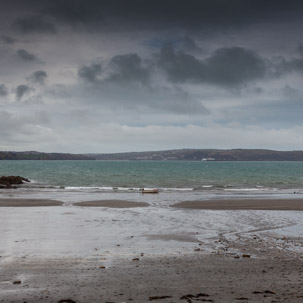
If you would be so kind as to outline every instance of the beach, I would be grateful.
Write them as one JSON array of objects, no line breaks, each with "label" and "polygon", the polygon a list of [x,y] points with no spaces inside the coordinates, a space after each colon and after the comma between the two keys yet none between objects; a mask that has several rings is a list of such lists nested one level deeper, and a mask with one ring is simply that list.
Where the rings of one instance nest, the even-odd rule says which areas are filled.
[{"label": "beach", "polygon": [[[251,302],[302,302],[303,294],[302,286],[303,272],[303,259],[296,260],[282,257],[270,257],[263,259],[251,259],[245,258],[235,259],[231,256],[217,255],[202,256],[197,253],[194,255],[151,258],[140,257],[139,261],[125,260],[117,260],[109,267],[103,267],[103,261],[99,259],[79,259],[33,260],[29,261],[19,260],[13,265],[7,265],[1,272],[1,297],[0,302],[129,302]],[[20,284],[14,284],[10,281],[20,281]]]},{"label": "beach", "polygon": [[139,195],[137,201],[118,199],[97,200],[70,202],[57,200],[1,198],[0,224],[1,241],[0,250],[0,302],[75,302],[79,303],[96,302],[234,302],[302,302],[303,294],[302,284],[303,274],[303,236],[301,199],[230,199],[202,201],[180,201],[176,203],[156,204],[155,199],[161,200],[166,198],[160,194],[155,197]]}]

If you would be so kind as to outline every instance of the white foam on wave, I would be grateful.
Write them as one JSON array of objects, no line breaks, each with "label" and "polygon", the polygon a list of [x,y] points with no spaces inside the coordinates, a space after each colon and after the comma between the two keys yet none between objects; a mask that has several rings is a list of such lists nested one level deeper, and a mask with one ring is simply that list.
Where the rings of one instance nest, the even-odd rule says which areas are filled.
[{"label": "white foam on wave", "polygon": [[113,190],[113,187],[103,187],[87,186],[77,186],[79,187],[73,186],[68,186],[66,187],[65,188],[65,189],[70,190]]},{"label": "white foam on wave", "polygon": [[35,183],[33,184],[38,183],[40,183],[38,181],[33,179],[29,179],[30,183]]},{"label": "white foam on wave", "polygon": [[225,188],[224,191],[260,191],[265,190],[264,188]]},{"label": "white foam on wave", "polygon": [[85,190],[92,190],[111,191],[141,191],[143,188],[147,190],[158,189],[161,191],[193,191],[193,188],[172,188],[152,187],[115,187],[99,186],[101,187],[95,186],[77,186],[79,187],[73,186],[66,186],[65,189],[68,190],[80,190],[78,191]]},{"label": "white foam on wave", "polygon": [[159,188],[160,190],[167,191],[191,191],[194,189],[192,188]]}]

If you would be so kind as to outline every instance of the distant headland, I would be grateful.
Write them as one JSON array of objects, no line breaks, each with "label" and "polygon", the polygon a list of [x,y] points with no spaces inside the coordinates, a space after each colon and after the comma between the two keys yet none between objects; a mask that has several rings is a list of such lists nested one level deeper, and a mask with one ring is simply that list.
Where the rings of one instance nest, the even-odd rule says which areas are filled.
[{"label": "distant headland", "polygon": [[13,151],[0,151],[0,160],[110,160],[141,161],[145,160],[174,161],[303,161],[303,151],[279,151],[263,149],[178,149],[176,150],[153,151],[137,152],[113,153],[95,153],[81,154],[59,153],[48,153],[32,151],[17,152]]}]

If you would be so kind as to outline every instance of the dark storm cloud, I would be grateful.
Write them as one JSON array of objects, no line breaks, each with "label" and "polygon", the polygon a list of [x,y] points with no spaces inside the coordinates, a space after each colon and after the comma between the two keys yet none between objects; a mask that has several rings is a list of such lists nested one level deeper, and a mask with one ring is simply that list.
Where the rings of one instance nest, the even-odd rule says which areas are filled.
[{"label": "dark storm cloud", "polygon": [[201,51],[201,48],[196,44],[195,40],[191,38],[191,37],[187,35],[188,36],[183,37],[183,39],[178,40],[177,45],[180,50],[188,52],[192,52]]},{"label": "dark storm cloud", "polygon": [[295,72],[301,74],[303,74],[303,46],[300,44],[297,50],[299,56],[297,55],[290,59],[287,59],[283,57],[276,58],[272,63],[271,66],[271,72],[273,76],[278,78],[283,76],[289,73],[293,73]]},{"label": "dark storm cloud", "polygon": [[84,94],[89,94],[91,100],[103,104],[113,104],[130,108],[151,108],[154,110],[162,110],[182,114],[208,114],[209,112],[200,101],[194,99],[185,91],[175,85],[167,85],[164,83],[159,87],[152,82],[151,75],[154,68],[151,59],[145,61],[137,53],[127,54],[114,56],[108,63],[103,66],[100,64],[94,63],[90,65],[80,67],[78,71],[78,77],[83,80],[89,85],[83,90]]},{"label": "dark storm cloud", "polygon": [[28,16],[18,19],[14,24],[14,28],[17,29],[20,33],[24,34],[37,33],[41,33],[46,34],[44,33],[54,34],[56,33],[56,29],[54,25],[46,20],[45,21],[44,17],[37,15],[33,15],[35,16]]},{"label": "dark storm cloud", "polygon": [[102,73],[102,68],[100,64],[97,64],[95,63],[88,66],[81,66],[78,71],[78,76],[88,82],[93,83],[97,83],[100,81],[100,77]]},{"label": "dark storm cloud", "polygon": [[16,53],[19,58],[25,61],[31,62],[36,61],[38,60],[36,56],[23,49],[19,49]]},{"label": "dark storm cloud", "polygon": [[118,55],[112,58],[110,62],[109,67],[113,69],[110,75],[107,80],[112,82],[125,83],[134,81],[139,82],[143,84],[147,84],[149,77],[149,72],[147,68],[143,67],[142,58],[137,54],[127,54],[123,55]]},{"label": "dark storm cloud", "polygon": [[106,67],[106,72],[103,73],[103,69],[101,64],[94,63],[90,65],[80,67],[78,71],[78,76],[88,82],[94,84],[103,84],[107,83],[120,84],[125,84],[129,83],[136,82],[143,84],[147,84],[149,77],[149,72],[148,68],[144,67],[141,57],[137,54],[133,53],[134,54],[129,54],[119,55],[112,57],[109,63]]},{"label": "dark storm cloud", "polygon": [[[207,30],[211,28],[221,29],[230,27],[273,22],[282,22],[286,20],[300,20],[302,17],[303,5],[302,1],[296,0],[289,1],[277,0],[269,0],[265,1],[259,0],[186,0],[181,1],[171,0],[156,0],[152,1],[132,0],[117,0],[113,1],[107,0],[46,0],[42,1],[30,0],[26,1],[16,0],[12,0],[6,6],[12,9],[19,6],[32,13],[32,17],[27,17],[17,21],[17,26],[25,33],[35,31],[40,31],[54,33],[54,28],[52,24],[45,20],[46,17],[62,22],[73,25],[79,25],[90,28],[90,30],[103,31],[107,26],[114,30],[143,29],[172,29],[179,28],[191,30]],[[37,25],[41,24],[41,30]]]},{"label": "dark storm cloud", "polygon": [[29,76],[28,79],[34,83],[44,84],[47,77],[48,76],[46,72],[42,70],[38,70],[40,71],[36,71]]},{"label": "dark storm cloud", "polygon": [[290,60],[282,60],[280,68],[283,75],[283,73],[292,72],[296,72],[303,73],[303,57],[301,58],[294,58]]},{"label": "dark storm cloud", "polygon": [[17,100],[21,100],[23,96],[27,94],[33,90],[32,88],[26,85],[19,85],[16,89],[16,96]]},{"label": "dark storm cloud", "polygon": [[230,48],[222,48],[215,51],[209,58],[204,61],[207,67],[209,81],[216,84],[216,83],[224,85],[234,85],[246,83],[255,80],[262,78],[265,74],[266,70],[266,64],[264,60],[255,52],[251,50],[239,47],[234,47]]},{"label": "dark storm cloud", "polygon": [[3,97],[7,96],[8,94],[8,90],[6,86],[7,85],[1,84],[0,85],[0,96]]},{"label": "dark storm cloud", "polygon": [[15,43],[15,39],[9,36],[5,35],[4,35],[0,37],[0,41],[5,44],[13,44]]},{"label": "dark storm cloud", "polygon": [[297,48],[297,51],[302,58],[303,56],[303,46],[300,42]]},{"label": "dark storm cloud", "polygon": [[89,65],[80,67],[78,71],[79,78],[84,79],[86,82],[99,85],[109,83],[117,85],[127,85],[133,83],[138,83],[144,85],[152,84],[151,79],[156,69],[165,74],[168,81],[172,83],[182,83],[209,84],[226,87],[234,88],[242,86],[250,82],[261,79],[266,76],[267,68],[267,61],[262,58],[254,51],[240,47],[222,48],[216,50],[208,57],[202,60],[190,54],[181,51],[177,51],[171,46],[166,46],[151,57],[144,60],[136,53],[130,54],[119,55],[112,57],[106,66],[96,63]]},{"label": "dark storm cloud", "polygon": [[157,66],[165,72],[169,81],[174,82],[179,82],[208,83],[216,85],[231,86],[238,86],[262,78],[266,72],[266,65],[264,60],[256,53],[251,50],[239,47],[225,48],[221,48],[212,53],[209,57],[203,60],[199,60],[194,56],[180,51],[176,52],[171,46],[168,46],[163,48],[157,56]]},{"label": "dark storm cloud", "polygon": [[107,0],[92,0],[88,2],[84,0],[72,1],[74,0],[57,0],[53,1],[48,1],[48,13],[66,22],[73,24],[110,24],[114,27],[119,28],[123,30],[122,26],[134,27],[140,24],[142,28],[160,28],[164,26],[167,28],[181,27],[190,29],[203,28],[206,26],[212,26],[217,27],[249,24],[262,21],[266,22],[287,20],[301,17],[303,5],[302,1],[289,1],[267,0],[266,2],[259,0],[202,0],[193,0],[181,1],[169,0],[163,1],[158,0],[150,1],[132,0],[128,1],[122,0],[111,1]]},{"label": "dark storm cloud", "polygon": [[162,48],[159,54],[156,55],[157,59],[157,64],[159,68],[163,70],[167,74],[168,80],[174,82],[193,81],[197,81],[198,79],[202,79],[206,77],[206,69],[205,65],[194,56],[183,52],[176,52],[173,47],[168,45]]},{"label": "dark storm cloud", "polygon": [[157,49],[160,49],[169,45],[170,46],[177,50],[178,50],[191,53],[203,53],[203,49],[199,47],[194,39],[188,35],[186,35],[180,38],[180,36],[179,35],[175,37],[171,35],[168,36],[170,37],[159,37],[153,38],[147,41],[146,44],[150,47]]}]

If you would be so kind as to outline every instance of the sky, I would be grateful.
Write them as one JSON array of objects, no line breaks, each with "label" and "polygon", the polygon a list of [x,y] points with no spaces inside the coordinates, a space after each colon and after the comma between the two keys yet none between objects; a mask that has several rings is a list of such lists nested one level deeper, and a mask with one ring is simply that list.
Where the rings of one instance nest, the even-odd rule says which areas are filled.
[{"label": "sky", "polygon": [[146,1],[138,0],[0,0],[0,150],[82,153],[103,153],[191,148],[259,148],[281,150],[303,150],[303,2],[292,0],[160,0]]}]

